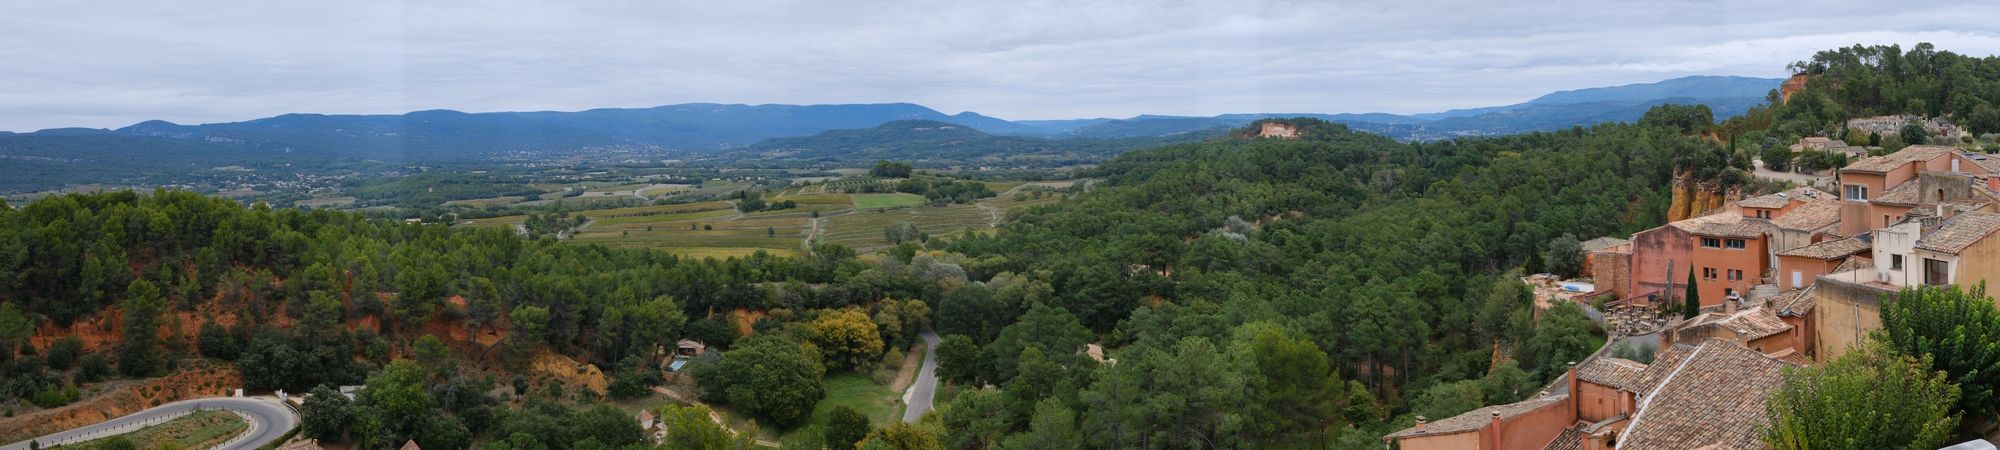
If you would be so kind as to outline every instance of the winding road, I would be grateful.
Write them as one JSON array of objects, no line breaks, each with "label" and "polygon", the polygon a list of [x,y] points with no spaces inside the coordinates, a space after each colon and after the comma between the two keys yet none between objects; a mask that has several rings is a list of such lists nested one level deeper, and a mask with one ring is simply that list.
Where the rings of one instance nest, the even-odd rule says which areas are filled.
[{"label": "winding road", "polygon": [[938,379],[936,373],[937,356],[936,349],[940,342],[939,337],[932,332],[926,331],[919,335],[925,343],[925,357],[917,375],[904,397],[906,407],[902,419],[905,423],[915,423],[932,408]]},{"label": "winding road", "polygon": [[[293,410],[274,399],[221,397],[178,401],[155,407],[90,426],[43,436],[32,440],[44,448],[59,444],[69,444],[132,432],[148,426],[166,422],[185,414],[198,410],[223,410],[235,413],[247,419],[250,429],[218,448],[226,450],[255,449],[274,442],[289,432],[299,424],[299,418]],[[30,448],[30,440],[0,446],[0,450],[25,450]]]}]

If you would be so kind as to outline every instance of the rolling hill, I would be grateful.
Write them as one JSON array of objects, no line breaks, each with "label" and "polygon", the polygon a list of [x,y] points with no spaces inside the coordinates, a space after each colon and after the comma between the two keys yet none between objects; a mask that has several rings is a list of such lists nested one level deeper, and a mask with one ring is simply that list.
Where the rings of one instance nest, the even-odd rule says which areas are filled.
[{"label": "rolling hill", "polygon": [[899,160],[922,166],[935,167],[964,164],[1051,167],[1098,161],[1128,150],[1176,142],[1195,141],[1221,134],[1221,129],[1215,128],[1156,137],[1102,138],[1079,137],[1062,139],[991,134],[962,124],[930,120],[899,120],[868,128],[832,130],[808,136],[769,139],[727,154],[731,158],[805,165],[864,165],[879,160]]}]

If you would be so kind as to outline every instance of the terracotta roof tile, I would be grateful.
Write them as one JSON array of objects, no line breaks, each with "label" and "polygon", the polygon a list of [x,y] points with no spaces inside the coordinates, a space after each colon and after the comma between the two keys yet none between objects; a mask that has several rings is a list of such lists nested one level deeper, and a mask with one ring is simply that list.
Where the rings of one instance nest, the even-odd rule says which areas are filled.
[{"label": "terracotta roof tile", "polygon": [[1911,180],[1898,185],[1868,199],[1871,203],[1889,204],[1911,206],[1917,205],[1920,199],[1919,191],[1920,183]]},{"label": "terracotta roof tile", "polygon": [[1504,405],[1488,406],[1451,417],[1427,423],[1422,430],[1412,427],[1384,436],[1385,439],[1390,439],[1423,435],[1439,435],[1475,431],[1491,423],[1494,412],[1498,411],[1503,419],[1534,410],[1538,408],[1567,400],[1568,394],[1547,396]]},{"label": "terracotta roof tile", "polygon": [[1545,446],[1543,450],[1577,450],[1581,448],[1581,443],[1584,433],[1580,430],[1580,426],[1574,426],[1564,429],[1555,439]]},{"label": "terracotta roof tile", "polygon": [[1759,220],[1737,220],[1733,221],[1718,221],[1706,223],[1688,230],[1691,234],[1716,237],[1743,238],[1760,238],[1772,229],[1772,225],[1767,221]]},{"label": "terracotta roof tile", "polygon": [[1581,250],[1586,253],[1599,251],[1618,246],[1630,244],[1630,240],[1621,239],[1610,237],[1601,237],[1581,242]]},{"label": "terracotta roof tile", "polygon": [[1805,257],[1823,260],[1832,260],[1846,257],[1868,251],[1872,248],[1870,243],[1858,238],[1847,238],[1843,239],[1826,241],[1797,248],[1777,253],[1778,256],[1792,256]]},{"label": "terracotta roof tile", "polygon": [[1857,255],[1849,258],[1835,269],[1832,273],[1841,273],[1865,269],[1873,269],[1874,265],[1871,258]]},{"label": "terracotta roof tile", "polygon": [[1912,162],[1928,160],[1954,152],[1958,149],[1952,147],[1919,145],[1907,147],[1892,154],[1867,158],[1854,162],[1840,170],[1845,171],[1882,172],[1889,172]]},{"label": "terracotta roof tile", "polygon": [[1806,202],[1769,221],[1772,225],[1788,230],[1811,231],[1831,226],[1837,226],[1840,219],[1840,201],[1835,199],[1823,197]]},{"label": "terracotta roof tile", "polygon": [[1577,368],[1578,380],[1590,382],[1618,389],[1626,388],[1632,385],[1647,368],[1646,364],[1622,358],[1608,357],[1593,358]]},{"label": "terracotta roof tile", "polygon": [[2000,156],[1991,155],[1971,152],[1961,152],[1965,159],[1986,170],[1987,172],[2000,173]]},{"label": "terracotta roof tile", "polygon": [[1770,299],[1772,307],[1776,309],[1777,315],[1791,317],[1802,317],[1810,313],[1816,305],[1816,285],[1784,292]]},{"label": "terracotta roof tile", "polygon": [[2000,214],[1981,212],[1965,212],[1945,220],[1938,229],[1929,233],[1918,239],[1915,248],[1955,254],[1993,233],[2000,230]]},{"label": "terracotta roof tile", "polygon": [[1768,422],[1764,406],[1765,398],[1781,384],[1784,362],[1726,341],[1708,340],[1693,348],[1678,346],[1668,353],[1676,354],[1671,361],[1655,361],[1644,378],[1658,380],[1654,388],[1642,393],[1640,404],[1620,442],[1621,448],[1649,449],[1678,448],[1715,444],[1724,448],[1762,449],[1761,433]]},{"label": "terracotta roof tile", "polygon": [[1732,314],[1727,314],[1718,312],[1699,315],[1682,325],[1681,330],[1688,330],[1706,326],[1713,326],[1727,329],[1744,341],[1757,339],[1791,330],[1792,326],[1779,319],[1773,310],[1759,306],[1740,310]]}]

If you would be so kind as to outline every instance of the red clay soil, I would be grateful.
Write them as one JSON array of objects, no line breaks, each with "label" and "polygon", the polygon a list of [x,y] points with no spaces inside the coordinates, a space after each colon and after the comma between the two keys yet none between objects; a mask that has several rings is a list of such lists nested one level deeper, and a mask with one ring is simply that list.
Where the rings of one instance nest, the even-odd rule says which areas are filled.
[{"label": "red clay soil", "polygon": [[228,395],[230,390],[242,385],[241,375],[234,368],[202,364],[202,366],[162,377],[144,380],[112,382],[105,386],[117,386],[99,395],[59,408],[28,413],[9,418],[0,419],[0,442],[11,442],[102,422],[162,404],[185,399]]}]

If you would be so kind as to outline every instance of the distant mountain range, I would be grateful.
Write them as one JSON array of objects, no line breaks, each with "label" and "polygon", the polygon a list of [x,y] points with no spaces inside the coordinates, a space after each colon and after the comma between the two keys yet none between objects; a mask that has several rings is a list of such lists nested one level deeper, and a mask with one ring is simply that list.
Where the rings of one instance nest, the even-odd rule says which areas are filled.
[{"label": "distant mountain range", "polygon": [[[191,167],[227,166],[239,162],[325,164],[330,161],[375,161],[388,164],[478,162],[496,158],[531,159],[538,153],[622,149],[701,157],[756,154],[780,155],[799,160],[846,161],[840,153],[869,152],[909,159],[980,158],[984,161],[1024,158],[1095,158],[1141,146],[1210,136],[1264,117],[1316,117],[1400,139],[1421,140],[1553,130],[1604,122],[1637,120],[1648,108],[1663,103],[1704,103],[1715,110],[1717,118],[1735,116],[1762,102],[1766,93],[1782,84],[1780,79],[1699,76],[1650,83],[1555,92],[1520,104],[1409,115],[1385,114],[1252,113],[1197,117],[1143,115],[1125,119],[1005,120],[969,112],[948,114],[916,104],[762,105],[695,103],[631,109],[597,109],[574,112],[505,112],[473,113],[439,110],[393,115],[290,114],[241,122],[188,125],[153,120],[113,130],[68,128],[0,135],[0,183],[12,189],[46,185],[55,180],[105,182],[136,178],[119,167],[136,168],[156,180]],[[932,121],[970,128],[946,144],[913,135],[903,124],[884,131],[880,126],[897,121]]]},{"label": "distant mountain range", "polygon": [[880,160],[901,160],[925,167],[962,165],[981,166],[1030,166],[1051,167],[1094,162],[1134,149],[1220,136],[1224,129],[1215,127],[1160,136],[1141,136],[1117,138],[1074,137],[1060,138],[1026,135],[995,135],[961,123],[932,120],[897,120],[871,128],[831,130],[808,136],[769,139],[750,146],[725,152],[722,157],[805,165],[864,165]]},{"label": "distant mountain range", "polygon": [[1206,117],[1163,116],[1140,116],[1129,119],[1097,122],[1074,129],[1069,134],[1084,137],[1115,137],[1160,136],[1206,128],[1240,126],[1259,119],[1275,117],[1313,117],[1404,140],[1428,140],[1554,130],[1614,121],[1635,121],[1653,106],[1669,103],[1709,105],[1718,119],[1739,115],[1764,102],[1767,94],[1781,85],[1784,79],[1716,76],[1691,76],[1657,82],[1554,92],[1522,103],[1502,106],[1451,110],[1442,112],[1406,115],[1382,113],[1339,114],[1291,113],[1228,114]]}]

